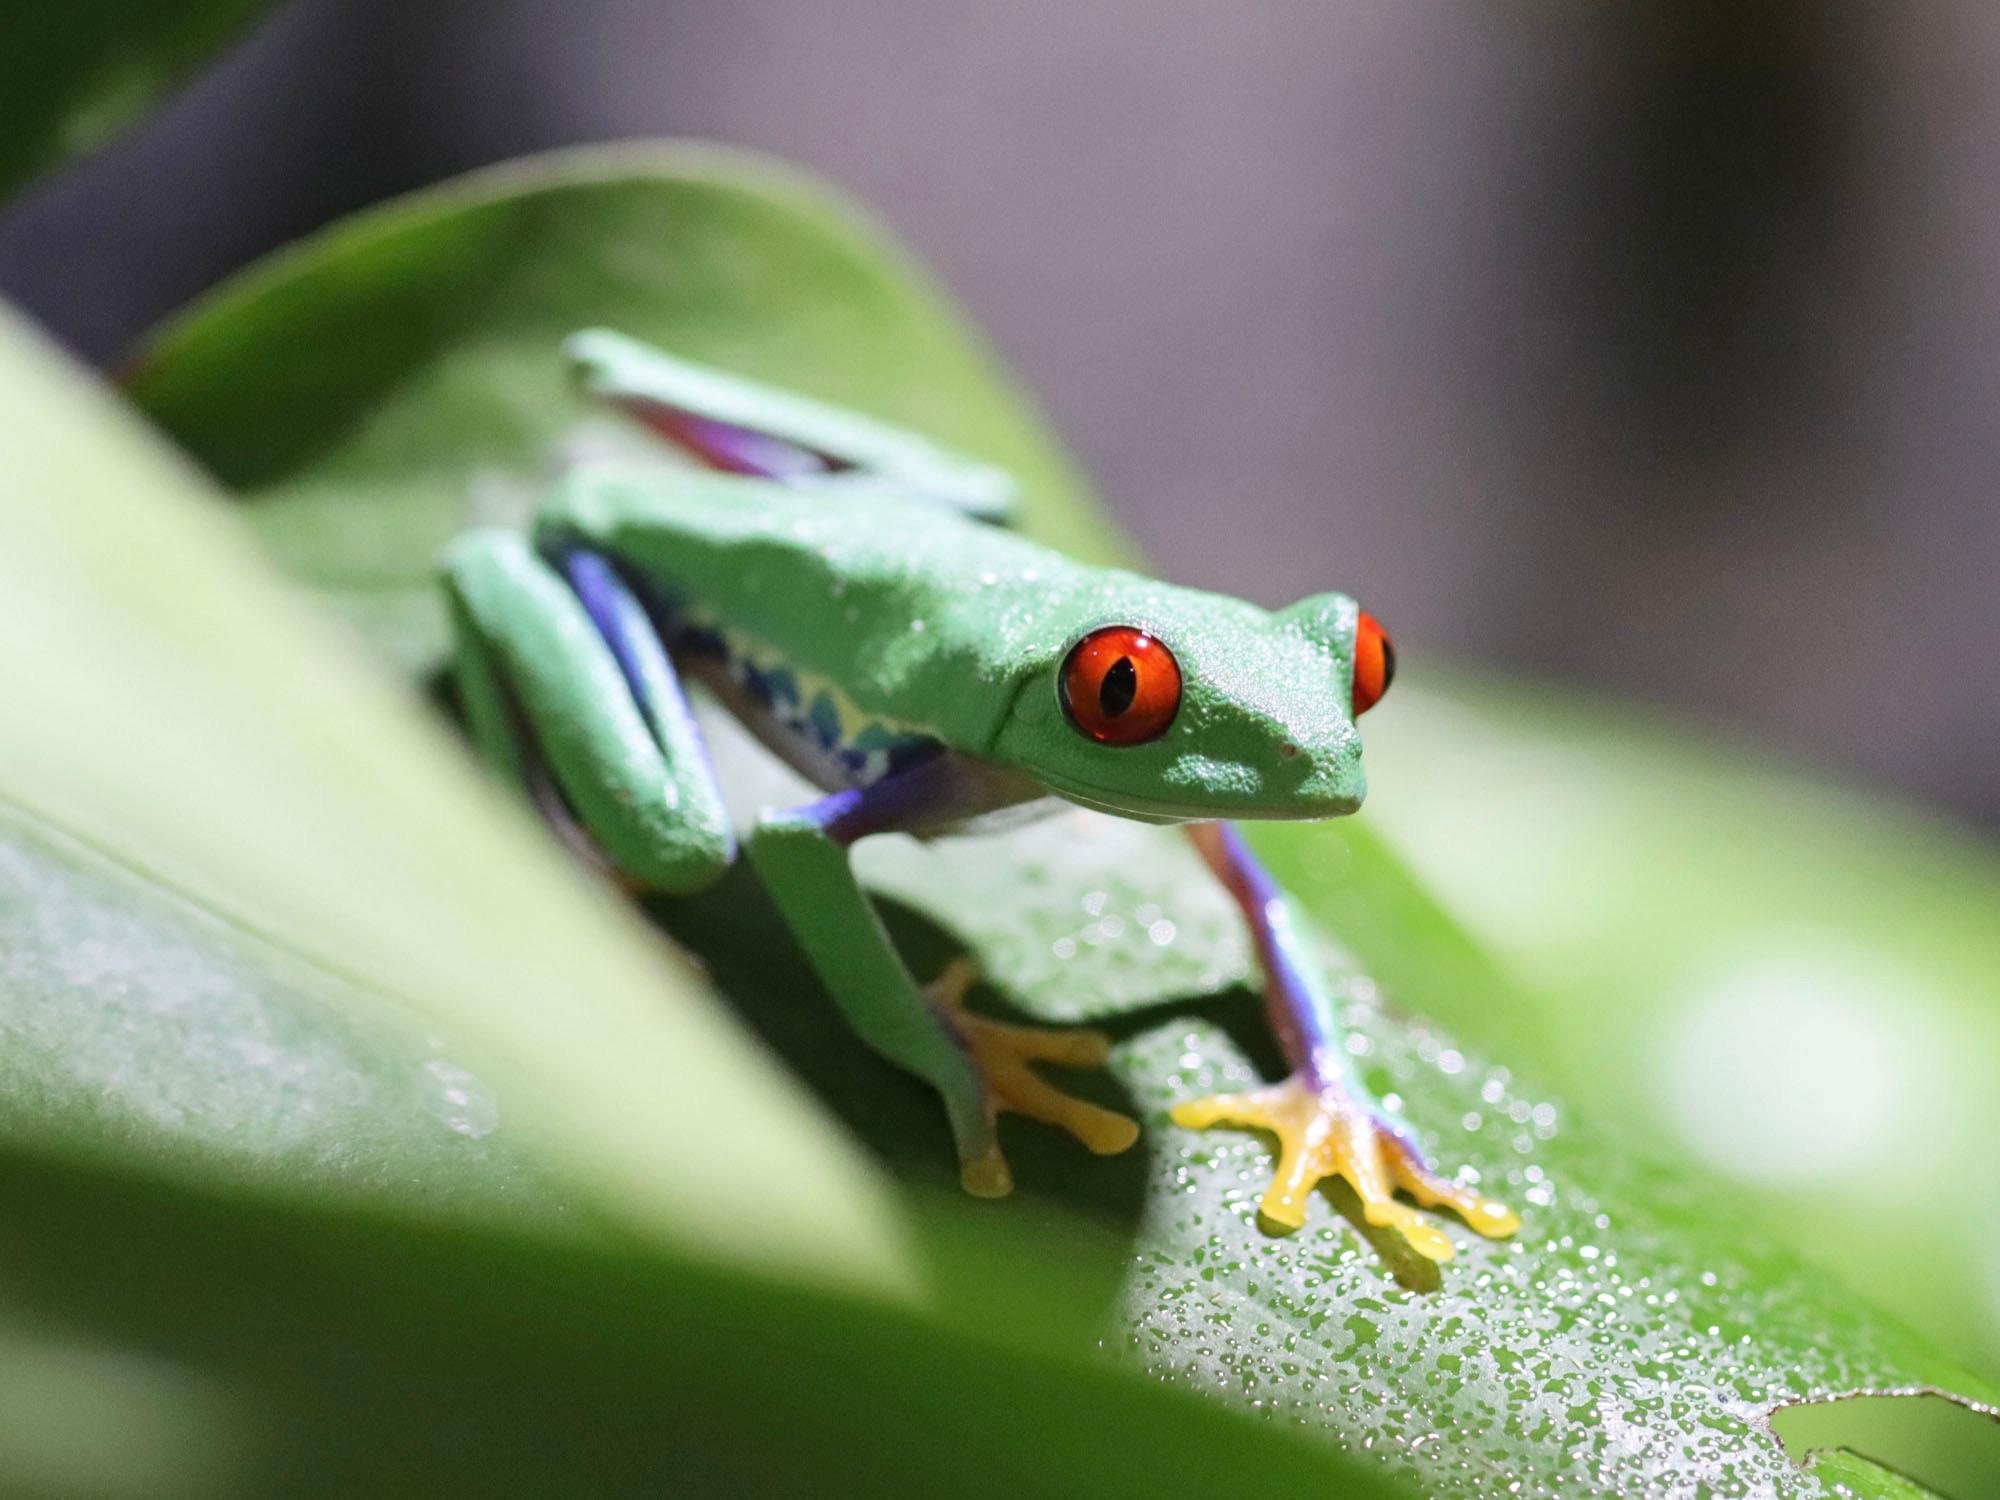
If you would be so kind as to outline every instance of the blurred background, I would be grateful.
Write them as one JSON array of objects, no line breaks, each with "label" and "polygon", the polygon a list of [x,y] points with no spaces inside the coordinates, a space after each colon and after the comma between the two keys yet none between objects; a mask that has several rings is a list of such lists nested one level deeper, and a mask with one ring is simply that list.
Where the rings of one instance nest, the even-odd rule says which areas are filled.
[{"label": "blurred background", "polygon": [[1829,7],[1800,0],[1368,4],[1297,0],[1170,8],[1107,0],[960,8],[906,0],[828,6],[810,1],[294,0],[179,99],[101,155],[41,185],[0,218],[0,287],[86,356],[108,364],[154,319],[257,253],[382,196],[526,150],[627,135],[694,134],[771,149],[826,175],[866,201],[929,261],[1052,414],[1131,530],[1171,576],[1276,603],[1335,584],[1360,593],[1410,649],[1617,690],[1745,728],[1855,784],[1900,790],[2000,821],[2000,625],[1993,605],[2000,526],[1992,479],[2000,453],[2000,9],[1967,0]]}]

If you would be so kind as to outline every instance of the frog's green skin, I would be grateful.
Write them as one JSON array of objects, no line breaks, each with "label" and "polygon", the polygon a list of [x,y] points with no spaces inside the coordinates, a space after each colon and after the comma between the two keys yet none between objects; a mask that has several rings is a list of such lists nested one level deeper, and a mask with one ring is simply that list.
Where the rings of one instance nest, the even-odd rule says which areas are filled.
[{"label": "frog's green skin", "polygon": [[[1421,1254],[1448,1259],[1450,1240],[1393,1196],[1449,1206],[1483,1234],[1511,1233],[1514,1216],[1467,1187],[1434,1175],[1351,1075],[1330,1002],[1291,906],[1220,818],[1316,819],[1353,812],[1364,794],[1360,742],[1349,708],[1358,610],[1346,595],[1321,594],[1277,613],[1118,570],[1085,566],[984,523],[1006,508],[1008,479],[901,430],[684,362],[602,330],[574,338],[569,351],[586,386],[728,473],[656,465],[582,468],[567,477],[539,513],[531,537],[479,531],[453,544],[442,572],[457,631],[460,695],[482,753],[526,787],[573,844],[641,888],[688,892],[716,879],[735,857],[734,837],[680,682],[696,677],[773,749],[831,794],[808,808],[765,812],[747,841],[750,859],[831,994],[867,1042],[940,1089],[970,1190],[992,1195],[1010,1186],[994,1133],[995,1111],[1009,1108],[1068,1128],[1096,1151],[1121,1151],[1137,1137],[1133,1122],[1056,1092],[1026,1062],[1101,1060],[1102,1037],[996,1025],[961,1007],[971,971],[957,964],[925,990],[909,974],[849,869],[848,847],[867,833],[968,831],[990,816],[1062,799],[1132,819],[1191,823],[1198,848],[1244,909],[1266,972],[1268,1009],[1296,1073],[1256,1094],[1188,1103],[1174,1113],[1183,1124],[1239,1123],[1276,1133],[1282,1153],[1263,1213],[1277,1227],[1297,1227],[1314,1184],[1337,1173],[1355,1185],[1371,1222],[1397,1227]],[[1164,733],[1142,745],[1099,744],[1070,722],[1056,685],[1068,652],[1086,634],[1105,625],[1135,626],[1169,648],[1181,671],[1181,703]]]}]

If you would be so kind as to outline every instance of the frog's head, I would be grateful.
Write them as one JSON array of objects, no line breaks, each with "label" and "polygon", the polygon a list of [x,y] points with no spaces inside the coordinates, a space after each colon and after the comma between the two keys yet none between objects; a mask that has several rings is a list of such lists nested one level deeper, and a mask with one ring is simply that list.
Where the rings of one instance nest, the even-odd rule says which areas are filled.
[{"label": "frog's head", "polygon": [[1344,594],[1318,594],[1276,614],[1233,599],[1152,585],[1122,598],[1092,599],[1080,628],[1033,664],[992,747],[997,758],[1022,768],[1071,801],[1128,817],[1164,821],[1218,818],[1319,819],[1354,812],[1366,792],[1356,717],[1386,692],[1394,667],[1393,649],[1383,631]]}]

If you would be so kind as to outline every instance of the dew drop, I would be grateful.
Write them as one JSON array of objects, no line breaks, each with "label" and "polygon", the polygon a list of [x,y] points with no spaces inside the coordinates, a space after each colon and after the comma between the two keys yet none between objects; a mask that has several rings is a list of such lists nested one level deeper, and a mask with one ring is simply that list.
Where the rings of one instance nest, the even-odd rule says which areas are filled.
[{"label": "dew drop", "polygon": [[424,1064],[424,1070],[437,1087],[426,1100],[430,1110],[454,1133],[477,1139],[490,1133],[499,1125],[499,1107],[497,1097],[487,1085],[468,1070],[444,1059],[434,1059]]}]

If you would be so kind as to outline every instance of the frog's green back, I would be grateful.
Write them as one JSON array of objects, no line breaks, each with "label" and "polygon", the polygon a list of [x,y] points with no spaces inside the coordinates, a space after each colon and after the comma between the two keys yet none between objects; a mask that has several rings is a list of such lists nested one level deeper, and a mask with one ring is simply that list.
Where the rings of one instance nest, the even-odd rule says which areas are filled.
[{"label": "frog's green back", "polygon": [[666,583],[689,622],[724,625],[802,669],[837,681],[860,708],[976,752],[990,743],[1022,678],[1054,662],[1097,599],[1124,603],[1140,591],[1168,591],[1136,575],[1080,565],[1046,548],[925,501],[844,482],[784,492],[754,480],[673,471],[670,483],[644,470],[585,470],[573,476],[545,514],[545,528],[586,537]]}]

